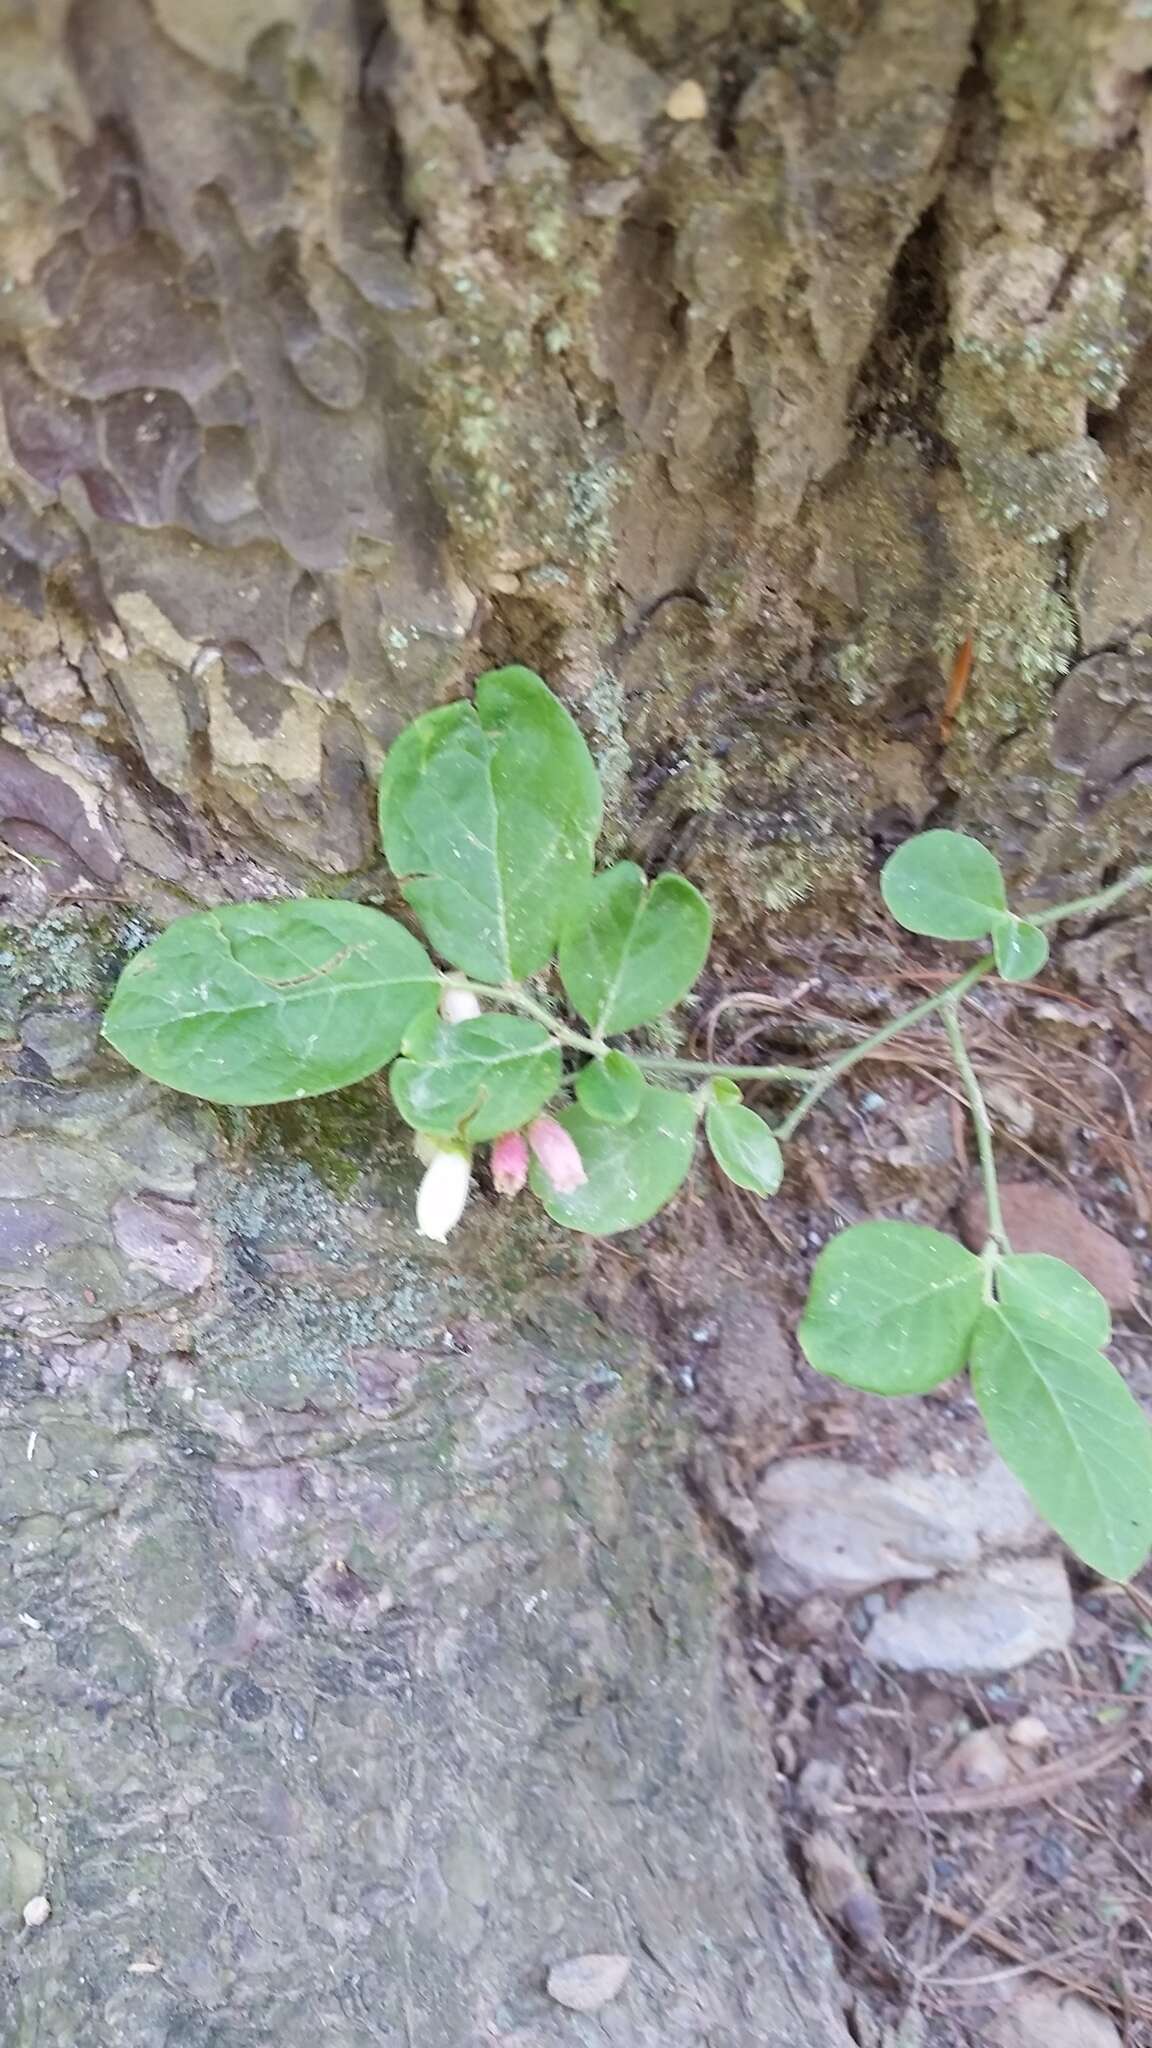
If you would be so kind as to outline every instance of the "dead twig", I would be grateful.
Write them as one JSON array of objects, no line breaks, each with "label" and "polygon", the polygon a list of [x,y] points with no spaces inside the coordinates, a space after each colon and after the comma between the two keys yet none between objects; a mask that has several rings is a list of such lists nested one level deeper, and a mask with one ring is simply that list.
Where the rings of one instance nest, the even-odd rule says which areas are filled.
[{"label": "dead twig", "polygon": [[1011,1901],[1019,1885],[1021,1873],[1018,1868],[1013,1871],[988,1902],[952,1940],[946,1943],[933,1959],[930,1968],[919,1975],[919,1982],[930,1986],[936,1982],[938,1972],[980,1934],[982,1929],[993,1927]]},{"label": "dead twig", "polygon": [[974,651],[974,636],[971,629],[956,650],[951,667],[945,698],[938,726],[938,737],[941,744],[947,744],[952,735],[957,716],[966,696],[972,674]]},{"label": "dead twig", "polygon": [[1133,2026],[1135,2014],[1134,1994],[1124,1955],[1123,1944],[1121,1940],[1122,1926],[1118,1924],[1114,1931],[1112,1946],[1112,1962],[1121,1996],[1123,2048],[1134,2048]]},{"label": "dead twig", "polygon": [[[1063,1989],[1075,1992],[1122,2016],[1125,2008],[1123,1999],[1098,1986],[1056,1968],[1054,1963],[1029,1957],[1023,1949],[1007,1938],[987,1930],[976,1937],[986,1946],[1014,1963],[1018,1963],[1060,1985]],[[932,1913],[949,1925],[967,1927],[965,1916],[954,1909],[938,1901],[931,1906]],[[1147,2020],[1152,2019],[1152,2002],[1133,1997],[1130,2001],[1132,2016]]]},{"label": "dead twig", "polygon": [[1067,1959],[1094,1945],[1095,1937],[1081,1940],[1061,1950],[1051,1952],[1041,1959],[1030,1959],[992,1971],[975,1975],[932,1979],[932,1989],[961,1989],[998,1984],[1020,1976],[1038,1973],[1052,1974],[1050,1966]]},{"label": "dead twig", "polygon": [[1054,1793],[1094,1776],[1119,1760],[1148,1732],[1144,1720],[1125,1726],[1084,1754],[1041,1767],[1017,1784],[976,1789],[967,1793],[927,1793],[911,1799],[892,1792],[864,1795],[846,1795],[845,1803],[863,1811],[912,1811],[933,1816],[1008,1810],[1042,1801]]},{"label": "dead twig", "polygon": [[1058,1805],[1055,1801],[1049,1801],[1050,1808],[1057,1816],[1080,1830],[1106,1842],[1116,1856],[1128,1866],[1146,1890],[1152,1891],[1152,1876],[1139,1861],[1125,1846],[1113,1831],[1094,1819],[1079,1816]]}]

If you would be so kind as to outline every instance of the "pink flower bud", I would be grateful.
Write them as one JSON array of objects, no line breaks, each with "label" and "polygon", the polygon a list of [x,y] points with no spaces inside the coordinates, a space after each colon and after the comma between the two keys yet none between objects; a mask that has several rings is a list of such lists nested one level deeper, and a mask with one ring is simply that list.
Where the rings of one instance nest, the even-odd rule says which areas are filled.
[{"label": "pink flower bud", "polygon": [[513,1131],[504,1134],[495,1140],[491,1149],[490,1164],[493,1181],[498,1195],[514,1196],[524,1187],[527,1178],[529,1157],[527,1144],[521,1131]]},{"label": "pink flower bud", "polygon": [[570,1193],[585,1183],[587,1178],[578,1150],[573,1140],[558,1122],[543,1115],[535,1120],[527,1128],[528,1140],[542,1170],[558,1193]]},{"label": "pink flower bud", "polygon": [[481,1016],[481,1005],[471,990],[449,984],[444,987],[439,1006],[441,1017],[450,1024],[459,1023]]},{"label": "pink flower bud", "polygon": [[453,1147],[437,1149],[428,1165],[417,1193],[417,1226],[422,1235],[439,1242],[445,1242],[449,1233],[459,1221],[468,1198],[471,1176],[471,1154]]}]

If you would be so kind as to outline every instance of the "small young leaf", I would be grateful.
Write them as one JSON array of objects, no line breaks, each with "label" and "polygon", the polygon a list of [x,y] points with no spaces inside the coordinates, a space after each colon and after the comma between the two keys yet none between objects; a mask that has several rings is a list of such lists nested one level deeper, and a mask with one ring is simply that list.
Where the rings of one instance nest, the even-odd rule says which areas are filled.
[{"label": "small young leaf", "polygon": [[730,1077],[717,1076],[712,1078],[709,1084],[711,1101],[716,1104],[728,1105],[741,1103],[743,1099],[741,1089]]},{"label": "small young leaf", "polygon": [[947,830],[933,830],[906,841],[888,860],[881,875],[881,890],[886,906],[898,923],[912,932],[945,939],[979,939],[986,936],[1006,910],[1005,886],[1000,868],[993,854],[974,838]]},{"label": "small young leaf", "polygon": [[433,945],[450,961],[478,979],[506,983],[521,980],[550,962],[563,921],[574,911],[589,883],[601,813],[601,786],[585,742],[572,718],[539,677],[523,667],[508,667],[479,677],[474,702],[455,702],[420,716],[401,733],[388,753],[380,783],[380,828],[384,853]]},{"label": "small young leaf", "polygon": [[1107,1301],[1077,1269],[1048,1254],[1006,1254],[997,1264],[995,1278],[997,1296],[1007,1315],[1024,1314],[1039,1322],[1053,1324],[1078,1341],[1103,1350],[1111,1337],[1111,1313]]},{"label": "small young leaf", "polygon": [[740,1103],[713,1103],[706,1110],[705,1123],[707,1139],[714,1157],[726,1176],[737,1185],[765,1197],[776,1193],[782,1178],[785,1162],[779,1142],[763,1118]]},{"label": "small young leaf", "polygon": [[404,1055],[391,1068],[390,1087],[398,1112],[413,1129],[446,1136],[462,1135],[473,1145],[519,1128],[537,1114],[558,1090],[562,1077],[562,1057],[546,1030],[531,1018],[490,1013],[452,1025],[439,1018],[425,1019],[404,1038]]},{"label": "small young leaf", "polygon": [[1040,1512],[1076,1554],[1105,1577],[1123,1581],[1143,1566],[1152,1543],[1152,1432],[1143,1413],[1113,1365],[1099,1351],[1057,1324],[1003,1304],[983,1309],[975,1330],[971,1361],[973,1390],[995,1448],[1022,1482]]},{"label": "small young leaf", "polygon": [[435,1011],[440,981],[422,946],[402,926],[370,907],[343,901],[299,900],[237,904],[181,917],[126,965],[105,1018],[104,1035],[135,1067],[164,1084],[215,1103],[252,1105],[291,1100],[339,1089],[374,1072],[394,1056],[408,1027],[420,1016]]},{"label": "small young leaf", "polygon": [[851,1227],[832,1240],[816,1260],[808,1302],[798,1332],[799,1344],[812,1367],[865,1391],[891,1395],[923,1393],[962,1370],[982,1300],[983,1263],[954,1239],[932,1229],[900,1222],[875,1222]]},{"label": "small young leaf", "polygon": [[609,1125],[590,1116],[579,1104],[560,1112],[558,1120],[576,1143],[587,1177],[586,1184],[567,1194],[557,1194],[535,1160],[530,1168],[531,1184],[550,1216],[563,1225],[594,1235],[607,1235],[644,1223],[671,1199],[686,1177],[693,1155],[697,1117],[694,1097],[646,1084],[635,1115],[626,1125]]},{"label": "small young leaf", "polygon": [[575,1086],[577,1100],[588,1115],[601,1122],[619,1125],[628,1123],[639,1110],[645,1086],[643,1074],[634,1061],[618,1050],[611,1050],[602,1057],[591,1061],[579,1072]]},{"label": "small young leaf", "polygon": [[705,899],[684,877],[664,873],[648,888],[640,868],[626,861],[596,877],[583,904],[560,936],[559,969],[572,1004],[600,1036],[625,1032],[664,1013],[688,992],[705,962],[711,935],[711,915]]},{"label": "small young leaf", "polygon": [[997,919],[992,927],[992,939],[997,968],[1003,979],[1012,982],[1027,981],[1040,972],[1048,958],[1049,946],[1047,938],[1042,928],[1007,912]]}]

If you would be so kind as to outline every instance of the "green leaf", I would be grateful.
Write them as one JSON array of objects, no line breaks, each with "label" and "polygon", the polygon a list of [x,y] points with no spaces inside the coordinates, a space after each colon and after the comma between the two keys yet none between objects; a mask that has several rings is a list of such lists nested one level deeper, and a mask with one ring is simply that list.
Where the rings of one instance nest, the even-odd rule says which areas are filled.
[{"label": "green leaf", "polygon": [[1075,1340],[1102,1349],[1111,1338],[1111,1313],[1107,1301],[1077,1269],[1048,1254],[1006,1254],[997,1264],[995,1278],[997,1296],[1007,1315],[1026,1314],[1036,1321],[1054,1324]]},{"label": "green leaf", "polygon": [[385,855],[431,942],[444,957],[481,981],[516,982],[549,964],[564,920],[575,910],[589,883],[602,806],[599,780],[586,744],[572,718],[539,677],[523,667],[511,667],[482,674],[475,686],[475,703],[455,702],[419,717],[398,737],[387,756],[380,782],[380,832]]},{"label": "green leaf", "polygon": [[296,1099],[338,1089],[371,1074],[395,1056],[407,1027],[437,1004],[441,983],[422,946],[402,926],[372,908],[341,900],[240,903],[180,918],[126,965],[105,1018],[104,1035],[135,1067],[164,1084],[216,1103],[252,1105]]},{"label": "green leaf", "polygon": [[635,1062],[622,1052],[613,1049],[581,1069],[575,1083],[577,1100],[584,1111],[597,1121],[618,1125],[627,1123],[635,1116],[642,1100],[645,1085],[643,1074]]},{"label": "green leaf", "polygon": [[945,939],[979,939],[987,936],[1007,908],[1003,876],[994,855],[976,839],[948,830],[933,830],[906,841],[888,860],[881,875],[881,891],[887,908],[899,924],[912,932]]},{"label": "green leaf", "polygon": [[860,1389],[888,1395],[923,1393],[963,1369],[982,1298],[983,1263],[954,1239],[932,1229],[900,1222],[875,1222],[851,1227],[830,1242],[815,1262],[808,1302],[798,1332],[799,1343],[811,1366]]},{"label": "green leaf", "polygon": [[562,1056],[542,1025],[526,1017],[492,1013],[451,1025],[439,1018],[426,1019],[404,1038],[404,1055],[391,1069],[390,1087],[398,1112],[413,1129],[448,1136],[460,1134],[470,1143],[480,1143],[519,1128],[537,1114],[558,1090],[562,1079]]},{"label": "green leaf", "polygon": [[999,974],[1008,982],[1028,981],[1040,972],[1048,958],[1049,946],[1047,938],[1042,928],[1007,912],[997,919],[992,928],[993,949]]},{"label": "green leaf", "polygon": [[706,960],[711,934],[711,914],[703,896],[684,877],[664,873],[648,888],[640,868],[626,861],[596,877],[581,910],[560,934],[559,970],[571,1002],[599,1036],[621,1033],[656,1018],[680,1000],[691,987]]},{"label": "green leaf", "polygon": [[725,1105],[741,1103],[743,1099],[741,1089],[731,1078],[716,1075],[709,1083],[710,1097],[713,1103]]},{"label": "green leaf", "polygon": [[761,1116],[739,1103],[713,1103],[706,1110],[705,1124],[707,1139],[714,1157],[726,1176],[737,1185],[761,1196],[770,1196],[779,1188],[784,1168],[784,1157],[777,1138]]},{"label": "green leaf", "polygon": [[1142,1567],[1152,1543],[1152,1436],[1146,1419],[1117,1370],[1100,1352],[1059,1325],[1002,1304],[984,1309],[976,1327],[971,1360],[973,1390],[996,1449],[1022,1482],[1042,1515],[1080,1558],[1105,1577],[1124,1580]]},{"label": "green leaf", "polygon": [[568,1194],[558,1194],[533,1159],[530,1171],[532,1185],[549,1215],[561,1224],[594,1235],[607,1235],[644,1223],[670,1200],[686,1178],[693,1156],[697,1116],[694,1097],[646,1084],[635,1115],[626,1125],[610,1125],[592,1118],[579,1103],[563,1111],[558,1119],[577,1145],[587,1176],[586,1184]]}]

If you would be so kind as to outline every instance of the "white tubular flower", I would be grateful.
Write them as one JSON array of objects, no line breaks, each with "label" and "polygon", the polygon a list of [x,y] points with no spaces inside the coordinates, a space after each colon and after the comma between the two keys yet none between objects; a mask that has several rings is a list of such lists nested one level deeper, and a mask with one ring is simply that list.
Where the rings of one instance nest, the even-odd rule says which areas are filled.
[{"label": "white tubular flower", "polygon": [[449,984],[443,990],[439,1006],[442,1019],[451,1024],[468,1021],[481,1015],[481,1007],[476,997],[470,990]]},{"label": "white tubular flower", "polygon": [[417,1194],[416,1215],[418,1231],[429,1239],[443,1243],[461,1218],[469,1195],[471,1180],[471,1153],[454,1147],[437,1149],[426,1169]]}]

